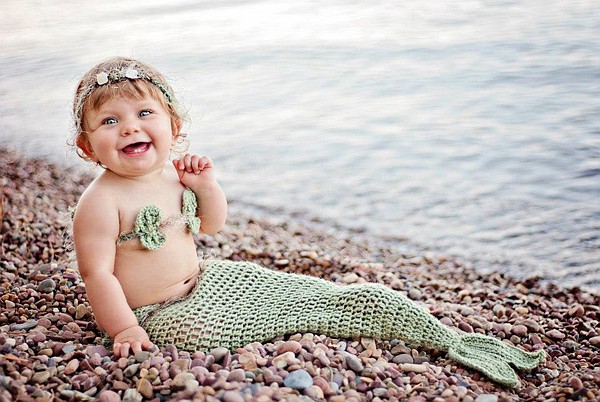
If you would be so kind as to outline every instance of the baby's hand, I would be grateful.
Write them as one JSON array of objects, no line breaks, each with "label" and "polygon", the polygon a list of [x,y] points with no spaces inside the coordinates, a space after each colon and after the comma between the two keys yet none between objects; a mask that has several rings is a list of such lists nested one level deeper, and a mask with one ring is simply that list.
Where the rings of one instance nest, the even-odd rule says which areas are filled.
[{"label": "baby's hand", "polygon": [[172,161],[175,168],[179,176],[181,183],[190,188],[200,190],[204,187],[207,187],[213,185],[215,181],[214,170],[214,166],[212,161],[209,157],[189,154],[186,154],[182,157]]},{"label": "baby's hand", "polygon": [[116,357],[128,357],[130,349],[133,355],[134,354],[143,350],[148,350],[155,346],[150,340],[145,330],[140,325],[123,330],[114,337],[113,352]]}]

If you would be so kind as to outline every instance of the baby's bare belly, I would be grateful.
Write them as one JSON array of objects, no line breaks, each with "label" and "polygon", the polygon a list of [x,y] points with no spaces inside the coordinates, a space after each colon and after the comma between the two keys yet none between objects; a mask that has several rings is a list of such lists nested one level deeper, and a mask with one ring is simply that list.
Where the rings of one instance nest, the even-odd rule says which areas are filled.
[{"label": "baby's bare belly", "polygon": [[121,284],[129,305],[132,309],[146,305],[163,302],[173,298],[186,295],[194,288],[199,271],[199,265],[195,247],[189,247],[189,243],[179,244],[167,241],[161,249],[152,251],[142,249],[132,250],[118,250],[115,265],[115,275]]}]

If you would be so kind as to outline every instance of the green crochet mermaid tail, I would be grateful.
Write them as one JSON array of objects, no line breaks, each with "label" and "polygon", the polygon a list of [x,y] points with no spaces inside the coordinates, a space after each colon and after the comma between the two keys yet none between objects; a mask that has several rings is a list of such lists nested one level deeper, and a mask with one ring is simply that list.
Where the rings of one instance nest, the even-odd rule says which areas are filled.
[{"label": "green crochet mermaid tail", "polygon": [[310,332],[340,338],[348,338],[362,336],[384,339],[400,339],[413,344],[427,346],[447,351],[451,359],[478,370],[496,382],[511,387],[518,386],[518,378],[510,365],[520,369],[532,369],[545,359],[545,351],[526,352],[493,338],[476,334],[460,335],[442,324],[434,317],[400,293],[380,284],[366,284],[342,286],[317,278],[273,271],[248,262],[214,261],[208,263],[194,291],[183,300],[138,308],[134,312],[152,340],[158,345],[171,344],[188,351],[207,350],[220,346],[234,349],[255,341],[266,341],[280,335],[301,332]]}]

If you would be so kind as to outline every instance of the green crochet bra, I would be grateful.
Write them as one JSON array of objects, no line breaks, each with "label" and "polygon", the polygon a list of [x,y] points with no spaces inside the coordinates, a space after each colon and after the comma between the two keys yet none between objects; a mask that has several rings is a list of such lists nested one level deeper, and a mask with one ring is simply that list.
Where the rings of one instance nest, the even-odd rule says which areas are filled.
[{"label": "green crochet bra", "polygon": [[182,214],[162,221],[162,211],[157,207],[153,205],[148,205],[141,209],[136,218],[135,222],[134,229],[128,232],[124,232],[119,235],[117,239],[117,246],[125,242],[138,237],[143,247],[150,250],[156,250],[162,247],[166,240],[166,236],[164,232],[165,228],[181,223],[185,224],[193,234],[198,234],[200,227],[200,220],[196,215],[198,205],[195,193],[187,187],[183,193]]}]

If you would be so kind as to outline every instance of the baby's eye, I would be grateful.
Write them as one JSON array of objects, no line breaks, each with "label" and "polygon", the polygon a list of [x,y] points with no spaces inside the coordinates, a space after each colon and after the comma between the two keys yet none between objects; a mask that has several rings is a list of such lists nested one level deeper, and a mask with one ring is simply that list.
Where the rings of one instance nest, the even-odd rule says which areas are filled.
[{"label": "baby's eye", "polygon": [[141,112],[140,110],[139,116],[142,117],[150,115],[153,112],[150,110],[142,110]]},{"label": "baby's eye", "polygon": [[113,117],[110,117],[103,120],[102,124],[106,125],[110,125],[117,124],[117,119]]}]

